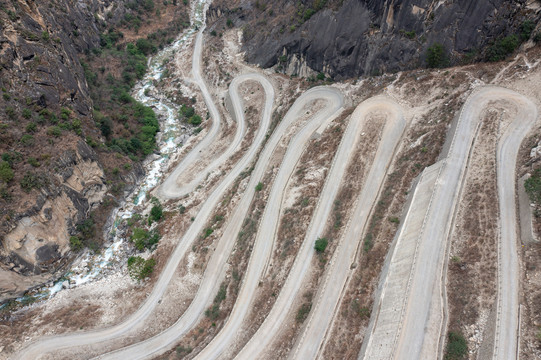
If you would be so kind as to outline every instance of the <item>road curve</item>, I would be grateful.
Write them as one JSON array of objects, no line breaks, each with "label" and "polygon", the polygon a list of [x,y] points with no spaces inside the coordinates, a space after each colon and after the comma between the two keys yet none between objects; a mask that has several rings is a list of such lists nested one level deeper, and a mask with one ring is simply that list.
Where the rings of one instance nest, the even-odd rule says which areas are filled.
[{"label": "road curve", "polygon": [[[333,88],[319,88],[310,89],[300,97],[289,110],[269,139],[256,164],[246,190],[229,220],[208,264],[196,296],[185,313],[174,325],[163,332],[147,340],[102,356],[100,359],[117,359],[121,358],[138,359],[145,359],[157,356],[167,351],[185,334],[196,325],[217,292],[224,275],[223,269],[233,248],[244,219],[255,194],[255,187],[262,178],[269,165],[273,153],[290,126],[297,120],[298,115],[305,105],[320,99],[327,99],[330,105],[316,115],[316,119],[311,121],[295,138],[300,139],[300,143],[289,146],[272,189],[283,186],[275,184],[288,180],[301,154],[298,150],[306,142],[313,131],[328,117],[342,107],[342,95]],[[269,231],[262,231],[265,223],[272,221],[268,214],[270,205],[274,211],[279,210],[280,200],[274,201],[269,198],[258,232],[258,237],[252,251],[252,255],[249,266],[251,270],[246,272],[238,299],[243,299],[247,286],[257,286],[259,278],[252,269],[254,262],[264,264],[264,259],[273,244],[265,244],[265,240],[258,240],[262,236],[268,236],[275,231],[272,225],[267,225]],[[243,317],[240,313],[244,314],[249,308],[249,304],[243,300],[237,302],[223,329],[199,357],[207,359],[218,356],[223,349],[222,344],[230,336],[236,335],[225,329],[233,328]],[[291,157],[290,152],[299,156]],[[239,303],[243,304],[242,308],[237,307]]]},{"label": "road curve", "polygon": [[[180,162],[173,171],[167,178],[155,191],[156,196],[162,199],[172,199],[179,198],[191,192],[206,178],[207,174],[211,172],[224,163],[235,151],[242,141],[246,126],[244,121],[244,117],[236,117],[237,123],[235,136],[228,148],[212,161],[203,171],[199,171],[188,183],[180,185],[177,182],[178,177],[185,172],[198,161],[200,160],[202,151],[206,149],[215,141],[221,126],[221,117],[209,92],[205,82],[201,74],[201,63],[203,40],[203,32],[206,26],[203,26],[197,34],[194,49],[192,65],[192,74],[194,78],[194,82],[199,86],[213,122],[209,131],[205,136]],[[233,88],[235,92],[239,83],[245,80],[241,78],[233,80],[237,82]]]},{"label": "road curve", "polygon": [[332,88],[321,87],[310,90],[303,94],[287,114],[283,121],[290,123],[299,116],[303,106],[316,99],[324,99],[329,103],[320,111],[291,139],[275,180],[273,184],[261,219],[247,269],[233,309],[224,326],[214,339],[201,352],[196,358],[200,359],[214,359],[219,357],[227,348],[230,343],[235,337],[251,307],[256,290],[265,266],[269,261],[279,225],[280,215],[284,201],[285,188],[298,162],[307,143],[317,129],[330,118],[338,115],[343,105],[343,97],[338,91]]},{"label": "road curve", "polygon": [[[396,115],[400,114],[399,106],[393,101],[381,95],[364,102],[356,108],[352,115],[334,158],[304,240],[286,281],[280,292],[276,301],[271,311],[255,334],[239,353],[236,359],[254,359],[264,357],[266,347],[270,345],[283,327],[284,322],[293,305],[294,301],[310,267],[314,241],[323,234],[329,217],[342,180],[349,164],[353,161],[353,157],[356,146],[359,142],[367,114],[375,110],[381,109],[386,112]],[[384,145],[394,148],[395,144],[391,138],[383,138]]]},{"label": "road curve", "polygon": [[498,251],[498,287],[496,333],[494,344],[493,358],[500,360],[518,358],[519,312],[519,281],[520,271],[518,257],[517,241],[518,235],[515,195],[516,161],[519,148],[523,140],[534,124],[538,117],[537,108],[529,99],[515,92],[500,88],[498,96],[516,104],[518,112],[514,120],[506,130],[498,143],[497,154],[497,170],[498,196],[500,203],[500,235]]},{"label": "road curve", "polygon": [[[439,341],[443,322],[442,275],[448,238],[451,230],[453,217],[460,199],[460,192],[467,169],[467,160],[479,126],[482,112],[489,102],[502,99],[512,101],[518,104],[523,104],[518,117],[528,118],[527,112],[531,110],[526,104],[527,100],[515,93],[506,89],[488,86],[475,91],[464,104],[453,136],[448,154],[438,171],[426,214],[418,236],[418,244],[414,256],[418,259],[407,275],[408,287],[404,293],[399,317],[400,321],[393,340],[386,343],[392,349],[385,350],[368,348],[365,352],[361,351],[360,357],[377,352],[391,353],[391,359],[411,359],[432,358],[441,348]],[[515,162],[506,157],[512,168],[504,167],[513,182],[512,187],[499,183],[499,190],[512,188],[512,198],[514,199],[514,187]],[[511,145],[518,149],[521,139],[512,136]],[[506,214],[507,221],[514,223],[516,218]],[[516,323],[516,307],[514,311],[510,303],[509,313],[514,314]],[[509,332],[516,334],[512,327],[512,320],[509,321]],[[515,231],[509,243],[515,244]],[[515,212],[514,200],[509,207]],[[371,338],[367,337],[364,342],[371,343]],[[506,155],[516,158],[516,153]],[[518,276],[518,268],[513,276]],[[508,272],[515,272],[510,267]],[[503,357],[509,359],[515,356]]]},{"label": "road curve", "polygon": [[[258,74],[247,74],[240,77],[244,81],[257,81],[262,85],[265,92],[265,104],[260,125],[253,143],[248,150],[221,183],[214,189],[202,206],[194,221],[177,245],[158,279],[152,292],[138,310],[122,323],[108,328],[87,332],[49,337],[36,340],[16,355],[16,359],[38,359],[45,354],[58,350],[94,344],[117,339],[123,336],[140,330],[145,319],[149,317],[165,292],[179,263],[203,230],[218,203],[236,179],[254,160],[259,148],[263,141],[270,123],[274,98],[274,90],[271,84],[262,76]],[[238,96],[236,91],[231,91],[231,98],[237,120],[243,122],[244,113],[242,109],[241,100]]]},{"label": "road curve", "polygon": [[[399,106],[391,100],[383,101],[382,97],[365,101],[361,106],[365,106],[369,109],[373,106],[372,110],[379,109],[387,113],[387,120],[381,136],[380,143],[378,147],[369,172],[360,194],[355,203],[352,214],[349,219],[347,226],[329,264],[324,282],[316,295],[316,302],[311,311],[305,328],[296,345],[295,350],[291,352],[290,358],[297,359],[314,359],[319,352],[336,311],[343,291],[344,285],[350,273],[350,266],[354,259],[360,240],[384,182],[388,170],[404,130],[406,123]],[[377,104],[378,100],[383,103]],[[361,114],[366,111],[362,110]]]}]

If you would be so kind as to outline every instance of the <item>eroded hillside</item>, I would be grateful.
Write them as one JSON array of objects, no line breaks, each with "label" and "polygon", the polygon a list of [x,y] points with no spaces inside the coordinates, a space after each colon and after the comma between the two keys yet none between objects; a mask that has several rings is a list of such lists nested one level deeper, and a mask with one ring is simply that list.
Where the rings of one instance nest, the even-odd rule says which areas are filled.
[{"label": "eroded hillside", "polygon": [[[137,103],[129,94],[131,86],[146,73],[146,57],[171,42],[180,31],[189,24],[188,6],[181,2],[164,3],[123,1],[89,1],[53,0],[49,1],[0,1],[1,30],[0,35],[1,92],[0,105],[0,227],[0,300],[21,294],[29,288],[49,280],[71,260],[72,254],[84,246],[97,250],[104,239],[102,230],[110,211],[137,182],[144,172],[139,162],[155,150],[155,139],[159,124],[153,110]],[[159,25],[152,20],[161,19]]]}]

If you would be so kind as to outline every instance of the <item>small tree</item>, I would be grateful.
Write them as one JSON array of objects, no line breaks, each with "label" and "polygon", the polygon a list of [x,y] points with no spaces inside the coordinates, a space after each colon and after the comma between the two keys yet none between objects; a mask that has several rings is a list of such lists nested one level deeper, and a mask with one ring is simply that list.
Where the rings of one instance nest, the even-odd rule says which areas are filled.
[{"label": "small tree", "polygon": [[443,67],[446,62],[445,51],[443,45],[439,43],[435,43],[427,49],[426,56],[426,61],[429,68],[434,68]]},{"label": "small tree", "polygon": [[137,256],[133,256],[129,258],[127,263],[129,275],[135,280],[139,281],[144,279],[149,276],[150,276],[153,271],[156,264],[156,261],[152,258],[145,260],[141,257]]},{"label": "small tree", "polygon": [[263,189],[263,184],[260,182],[256,185],[255,190],[259,192],[260,191]]},{"label": "small tree", "polygon": [[325,250],[328,244],[328,240],[325,238],[318,238],[315,242],[314,249],[319,253],[323,253]]},{"label": "small tree", "polygon": [[188,122],[191,124],[196,126],[201,124],[202,120],[201,116],[200,116],[196,114],[189,118]]},{"label": "small tree", "polygon": [[73,251],[80,251],[84,246],[83,242],[76,236],[71,236],[70,239],[70,245]]},{"label": "small tree", "polygon": [[3,182],[8,183],[13,179],[14,175],[13,171],[10,166],[10,164],[6,161],[1,161],[0,164],[0,178]]}]

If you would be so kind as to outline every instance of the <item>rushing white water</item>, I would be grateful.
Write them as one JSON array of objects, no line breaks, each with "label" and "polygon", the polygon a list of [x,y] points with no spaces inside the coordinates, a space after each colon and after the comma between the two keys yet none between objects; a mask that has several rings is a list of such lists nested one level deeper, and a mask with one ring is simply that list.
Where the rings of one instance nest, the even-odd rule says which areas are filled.
[{"label": "rushing white water", "polygon": [[52,296],[63,289],[66,282],[71,287],[81,285],[97,279],[104,274],[104,270],[108,269],[112,270],[115,262],[119,261],[118,255],[124,248],[125,239],[117,233],[117,229],[123,220],[130,218],[136,213],[135,208],[139,206],[145,206],[149,190],[156,186],[169,165],[168,159],[178,150],[181,143],[181,131],[176,106],[159,94],[156,85],[161,79],[165,71],[164,64],[172,60],[177,52],[185,50],[187,42],[195,35],[199,27],[203,24],[210,0],[193,0],[191,10],[191,26],[187,29],[170,45],[151,58],[148,63],[148,71],[143,80],[136,85],[132,94],[134,98],[145,105],[154,108],[160,122],[160,132],[157,139],[158,155],[150,155],[143,165],[146,171],[146,175],[138,187],[130,196],[123,207],[114,211],[112,215],[115,219],[110,232],[111,243],[98,254],[94,254],[88,250],[75,262],[67,273],[53,284],[36,290],[29,295],[16,299],[21,304],[32,298],[47,298]]}]

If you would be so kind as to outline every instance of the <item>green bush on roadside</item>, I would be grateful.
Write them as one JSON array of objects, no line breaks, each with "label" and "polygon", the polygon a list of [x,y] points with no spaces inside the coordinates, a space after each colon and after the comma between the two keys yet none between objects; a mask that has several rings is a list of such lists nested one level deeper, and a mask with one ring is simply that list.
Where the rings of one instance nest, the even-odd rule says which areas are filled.
[{"label": "green bush on roadside", "polygon": [[328,240],[325,238],[318,238],[315,242],[314,249],[319,253],[323,253],[325,250],[328,244]]},{"label": "green bush on roadside", "polygon": [[444,358],[446,360],[458,360],[465,359],[468,352],[468,348],[467,343],[464,337],[461,333],[457,332],[450,331],[448,334],[448,341]]}]

